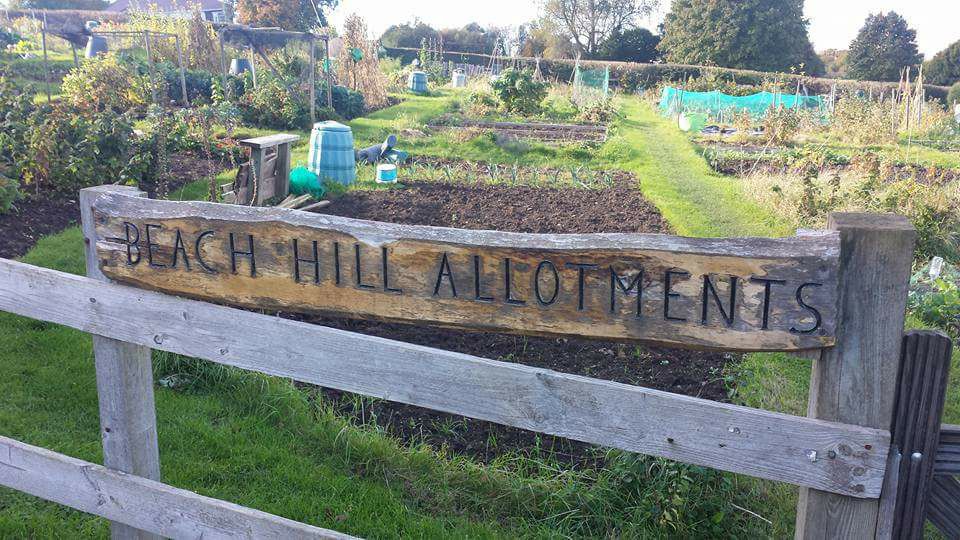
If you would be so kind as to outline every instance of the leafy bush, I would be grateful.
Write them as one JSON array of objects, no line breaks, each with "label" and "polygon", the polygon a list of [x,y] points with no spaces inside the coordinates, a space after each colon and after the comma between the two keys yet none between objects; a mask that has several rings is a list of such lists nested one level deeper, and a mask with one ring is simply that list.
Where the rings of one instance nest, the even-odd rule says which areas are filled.
[{"label": "leafy bush", "polygon": [[947,100],[948,105],[951,107],[960,102],[960,82],[956,82],[950,89],[948,93]]},{"label": "leafy bush", "polygon": [[14,202],[18,199],[20,194],[19,189],[19,181],[8,177],[3,174],[0,174],[0,214],[6,213],[12,206]]},{"label": "leafy bush", "polygon": [[547,95],[547,84],[534,80],[532,71],[528,69],[521,70],[507,69],[496,80],[491,83],[493,90],[507,111],[528,114],[539,112],[541,103]]},{"label": "leafy bush", "polygon": [[[188,97],[191,103],[198,100],[208,102],[212,99],[213,81],[215,75],[209,72],[201,70],[185,70],[184,77]],[[173,64],[163,63],[157,65],[158,72],[163,76],[168,93],[168,100],[179,103],[182,101],[182,93],[179,67]]]},{"label": "leafy bush", "polygon": [[60,80],[75,67],[71,60],[49,60],[49,71],[45,67],[42,58],[22,58],[15,56],[8,57],[0,59],[0,73],[9,78],[25,79],[35,81],[53,80]]},{"label": "leafy bush", "polygon": [[960,337],[960,271],[954,266],[942,261],[936,263],[932,262],[921,268],[912,276],[908,304],[910,311],[924,323],[945,330],[955,338]]},{"label": "leafy bush", "polygon": [[[349,120],[361,116],[365,111],[365,105],[364,96],[359,93],[342,86],[334,85],[332,91],[332,97],[333,107],[337,114],[343,118]],[[317,107],[326,107],[326,82],[322,80],[316,93]]]},{"label": "leafy bush", "polygon": [[[149,76],[140,74],[137,66],[129,61],[123,61],[113,52],[98,57],[85,60],[78,69],[74,69],[64,78],[61,88],[65,100],[78,109],[100,112],[109,111],[120,113],[132,110],[145,108],[151,101],[151,81]],[[161,89],[160,94],[165,95],[165,89]]]},{"label": "leafy bush", "polygon": [[20,41],[21,41],[22,37],[18,34],[10,30],[4,28],[0,28],[0,48],[6,48],[7,46],[14,45]]},{"label": "leafy bush", "polygon": [[762,122],[764,138],[767,142],[776,145],[783,145],[789,142],[799,133],[801,124],[801,116],[797,110],[784,107],[772,107],[767,113]]},{"label": "leafy bush", "polygon": [[261,77],[256,88],[251,84],[245,88],[245,92],[236,101],[237,106],[245,123],[260,127],[276,129],[306,129],[310,127],[309,108],[296,96],[292,95],[288,89],[279,81],[271,78]]}]

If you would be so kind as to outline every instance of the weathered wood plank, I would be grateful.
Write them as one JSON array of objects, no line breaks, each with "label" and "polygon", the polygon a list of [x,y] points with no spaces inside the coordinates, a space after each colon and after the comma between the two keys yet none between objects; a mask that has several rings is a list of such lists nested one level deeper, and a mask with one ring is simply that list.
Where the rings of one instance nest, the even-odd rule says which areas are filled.
[{"label": "weathered wood plank", "polygon": [[0,260],[0,310],[66,325],[88,332],[272,375],[588,442],[858,497],[879,497],[885,469],[890,436],[886,431],[781,414],[486,359],[297,322],[120,285],[102,283],[12,261]]},{"label": "weathered wood plank", "polygon": [[155,201],[116,195],[98,199],[96,213],[98,232],[103,239],[97,246],[102,271],[113,279],[145,288],[243,306],[290,311],[315,311],[362,317],[517,333],[586,336],[704,348],[747,350],[800,350],[830,346],[834,341],[839,243],[836,232],[781,239],[702,239],[636,234],[542,235],[396,225],[270,208],[248,208],[218,204]]},{"label": "weathered wood plank", "polygon": [[927,519],[942,532],[947,539],[955,539],[960,538],[960,481],[951,476],[934,476],[927,512]]},{"label": "weathered wood plank", "polygon": [[[832,214],[827,225],[841,234],[840,297],[836,346],[824,350],[812,369],[808,416],[883,429],[890,428],[899,367],[899,358],[915,232],[909,221],[901,216],[868,214]],[[879,531],[879,501],[857,499],[802,488],[798,506],[796,538],[825,539],[874,539]]]},{"label": "weathered wood plank", "polygon": [[[107,467],[154,480],[160,480],[160,466],[153,386],[151,354],[150,348],[94,334],[93,341],[104,462]],[[94,226],[92,206],[99,197],[109,193],[122,193],[141,198],[146,194],[137,189],[119,186],[101,186],[80,191],[81,216],[88,276],[99,281],[110,281],[100,272],[94,247],[100,239]],[[124,524],[112,523],[111,536],[113,540],[149,540],[159,538],[154,535],[133,529]]]},{"label": "weathered wood plank", "polygon": [[952,340],[942,332],[922,331],[911,331],[904,336],[902,347],[899,385],[895,404],[891,451],[902,456],[895,495],[884,499],[894,499],[893,524],[889,537],[899,539],[922,539],[927,505],[931,484],[943,410],[948,383],[952,349]]},{"label": "weathered wood plank", "polygon": [[936,458],[934,474],[951,475],[960,475],[960,426],[957,425],[941,424],[940,438]]},{"label": "weathered wood plank", "polygon": [[240,140],[239,145],[248,146],[252,148],[263,148],[274,147],[282,144],[295,142],[299,140],[299,135],[283,133],[269,135]]},{"label": "weathered wood plank", "polygon": [[352,537],[329,530],[304,524],[263,512],[173,487],[159,482],[128,474],[0,436],[0,484],[14,489],[125,525],[129,528],[143,530],[170,538],[193,538],[216,539],[238,538],[309,539],[346,539]]}]

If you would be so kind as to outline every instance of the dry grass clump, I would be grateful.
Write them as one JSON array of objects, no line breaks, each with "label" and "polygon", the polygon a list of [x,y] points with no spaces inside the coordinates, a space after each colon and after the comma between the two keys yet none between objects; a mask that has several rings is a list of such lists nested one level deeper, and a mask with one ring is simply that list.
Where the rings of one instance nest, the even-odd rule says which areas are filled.
[{"label": "dry grass clump", "polygon": [[[366,23],[359,15],[353,14],[346,18],[342,32],[343,44],[339,53],[337,65],[337,78],[339,83],[363,94],[365,104],[368,108],[377,109],[387,105],[389,101],[387,91],[389,82],[386,76],[380,68],[376,45],[368,39],[368,33]],[[359,50],[362,57],[358,60],[353,55],[353,50]]]}]

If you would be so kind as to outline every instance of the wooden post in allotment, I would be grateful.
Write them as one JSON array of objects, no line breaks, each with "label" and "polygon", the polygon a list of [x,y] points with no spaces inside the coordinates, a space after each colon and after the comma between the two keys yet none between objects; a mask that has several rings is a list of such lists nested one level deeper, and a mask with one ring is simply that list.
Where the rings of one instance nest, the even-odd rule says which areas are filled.
[{"label": "wooden post in allotment", "polygon": [[[915,236],[915,230],[905,217],[894,215],[839,213],[830,215],[827,227],[840,232],[841,244],[836,345],[823,351],[813,365],[807,416],[820,419],[883,429],[891,427],[899,371],[901,343]],[[872,539],[877,537],[881,505],[890,492],[885,486],[881,499],[860,499],[832,494],[812,489],[801,489],[797,515],[796,537],[807,539]],[[864,450],[841,445],[837,450],[842,454],[852,454]],[[831,460],[837,456],[810,454],[810,460]]]},{"label": "wooden post in allotment", "polygon": [[175,44],[178,60],[179,76],[182,95],[182,104],[186,107],[190,106],[187,90],[183,55],[181,43],[179,35],[175,35]]},{"label": "wooden post in allotment", "polygon": [[310,35],[308,40],[309,52],[309,63],[310,67],[309,78],[309,92],[310,108],[311,124],[317,123],[316,110],[315,81],[316,67],[316,45],[314,36]]},{"label": "wooden post in allotment", "polygon": [[927,504],[930,497],[940,437],[941,423],[949,377],[953,341],[942,332],[924,331],[911,331],[903,338],[900,373],[892,430],[891,463],[899,462],[898,470],[888,470],[887,475],[894,474],[897,482],[884,484],[891,486],[888,499],[892,504],[892,511],[882,511],[882,516],[890,525],[890,533],[881,536],[897,539],[908,540],[921,539],[923,535]]},{"label": "wooden post in allotment", "polygon": [[[106,467],[152,480],[160,480],[159,457],[150,349],[114,339],[93,335],[93,340],[104,463]],[[81,216],[86,255],[87,276],[95,279],[110,281],[100,270],[97,258],[97,236],[92,207],[99,195],[112,192],[144,197],[145,193],[135,188],[116,186],[100,186],[81,190],[80,195]],[[158,536],[118,523],[111,523],[111,536],[114,540],[139,539],[158,539]],[[164,339],[161,334],[154,339]]]},{"label": "wooden post in allotment", "polygon": [[152,103],[159,104],[158,99],[157,85],[158,81],[153,59],[150,31],[148,30],[143,30],[143,35],[147,57],[147,60],[151,78],[151,91]]}]

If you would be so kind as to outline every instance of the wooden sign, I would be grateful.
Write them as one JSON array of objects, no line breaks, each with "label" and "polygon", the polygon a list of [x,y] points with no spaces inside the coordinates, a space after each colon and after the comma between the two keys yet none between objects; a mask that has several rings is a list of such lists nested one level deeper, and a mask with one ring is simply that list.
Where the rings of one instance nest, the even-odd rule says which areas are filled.
[{"label": "wooden sign", "polygon": [[807,233],[793,238],[694,239],[662,235],[628,234],[545,235],[398,225],[272,208],[249,208],[222,204],[157,201],[115,194],[100,196],[93,208],[98,239],[96,250],[102,272],[116,281],[175,294],[246,307],[299,312],[320,312],[356,317],[525,334],[579,336],[729,350],[794,350],[826,347],[834,344],[837,304],[839,236],[832,232]]}]

